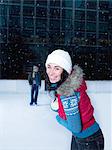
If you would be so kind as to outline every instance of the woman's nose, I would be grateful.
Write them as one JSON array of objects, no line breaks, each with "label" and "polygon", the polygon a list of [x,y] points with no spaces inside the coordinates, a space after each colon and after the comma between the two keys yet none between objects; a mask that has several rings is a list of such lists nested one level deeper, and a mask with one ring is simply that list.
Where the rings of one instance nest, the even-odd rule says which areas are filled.
[{"label": "woman's nose", "polygon": [[49,74],[51,77],[54,73],[54,70],[52,68],[49,72]]}]

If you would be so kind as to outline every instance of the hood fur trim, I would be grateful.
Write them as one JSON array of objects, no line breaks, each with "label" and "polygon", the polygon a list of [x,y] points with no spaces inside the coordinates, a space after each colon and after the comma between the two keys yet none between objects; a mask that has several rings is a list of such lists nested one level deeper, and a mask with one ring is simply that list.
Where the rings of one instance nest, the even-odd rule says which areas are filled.
[{"label": "hood fur trim", "polygon": [[58,87],[57,92],[58,94],[68,96],[73,94],[75,89],[76,91],[80,86],[83,80],[83,76],[84,74],[82,69],[77,65],[76,64],[73,68],[73,71],[72,72],[65,81],[65,82],[61,84],[59,88]]}]

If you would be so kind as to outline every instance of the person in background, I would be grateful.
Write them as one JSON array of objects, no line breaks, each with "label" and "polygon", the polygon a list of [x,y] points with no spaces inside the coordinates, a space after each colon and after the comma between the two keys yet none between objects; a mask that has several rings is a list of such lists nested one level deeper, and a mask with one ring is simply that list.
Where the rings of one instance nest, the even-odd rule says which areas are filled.
[{"label": "person in background", "polygon": [[39,89],[41,86],[41,79],[38,66],[34,65],[31,73],[28,77],[29,84],[31,85],[31,100],[30,105],[33,105],[33,102],[36,106],[37,105],[37,101]]},{"label": "person in background", "polygon": [[86,91],[87,89],[86,83],[84,79],[84,75],[83,71],[78,65],[74,65],[74,67],[72,67],[72,62],[69,53],[63,50],[57,49],[59,50],[55,50],[50,54],[48,56],[45,64],[46,68],[46,72],[50,83],[56,83],[57,87],[55,96],[57,100],[58,104],[58,106],[56,103],[56,106],[55,110],[56,112],[56,108],[58,113],[56,117],[57,122],[61,125],[63,126],[71,132],[72,132],[71,149],[72,150],[104,150],[104,137],[101,129],[99,125],[96,121],[93,115],[94,111],[94,109],[91,103],[91,101]]}]

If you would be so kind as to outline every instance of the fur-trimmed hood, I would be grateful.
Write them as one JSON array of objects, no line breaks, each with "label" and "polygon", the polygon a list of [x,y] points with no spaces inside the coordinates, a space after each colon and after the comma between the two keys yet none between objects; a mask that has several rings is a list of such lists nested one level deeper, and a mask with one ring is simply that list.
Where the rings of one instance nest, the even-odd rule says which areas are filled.
[{"label": "fur-trimmed hood", "polygon": [[73,68],[72,72],[65,81],[61,84],[57,90],[57,92],[58,94],[68,96],[73,94],[74,92],[75,91],[79,89],[83,81],[83,76],[84,74],[82,69],[77,65],[76,64]]}]

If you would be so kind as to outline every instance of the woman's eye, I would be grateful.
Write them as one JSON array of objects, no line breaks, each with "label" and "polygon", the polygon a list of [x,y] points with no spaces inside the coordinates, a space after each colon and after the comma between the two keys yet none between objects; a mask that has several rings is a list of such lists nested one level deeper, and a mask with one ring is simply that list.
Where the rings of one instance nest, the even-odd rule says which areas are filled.
[{"label": "woman's eye", "polygon": [[56,70],[61,70],[58,68],[56,68]]},{"label": "woman's eye", "polygon": [[47,66],[47,69],[50,69],[50,66]]}]

